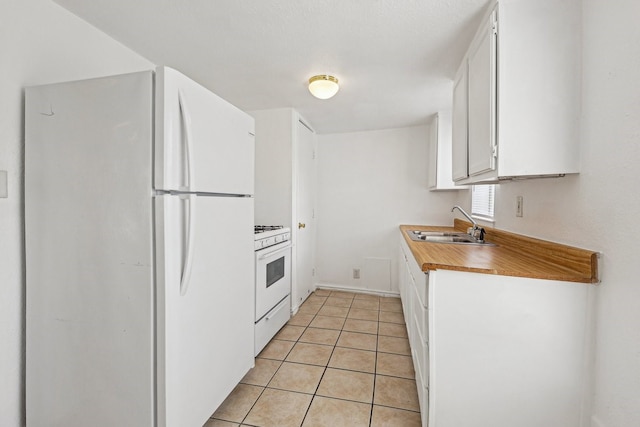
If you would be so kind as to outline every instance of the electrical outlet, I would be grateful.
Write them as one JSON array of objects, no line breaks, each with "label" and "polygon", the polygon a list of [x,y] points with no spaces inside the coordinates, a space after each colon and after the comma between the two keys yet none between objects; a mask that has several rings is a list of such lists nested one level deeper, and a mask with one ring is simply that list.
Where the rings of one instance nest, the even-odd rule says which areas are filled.
[{"label": "electrical outlet", "polygon": [[517,196],[516,199],[516,217],[523,217],[523,196]]},{"label": "electrical outlet", "polygon": [[356,268],[354,268],[353,271],[353,278],[356,279],[360,279],[360,269]]}]

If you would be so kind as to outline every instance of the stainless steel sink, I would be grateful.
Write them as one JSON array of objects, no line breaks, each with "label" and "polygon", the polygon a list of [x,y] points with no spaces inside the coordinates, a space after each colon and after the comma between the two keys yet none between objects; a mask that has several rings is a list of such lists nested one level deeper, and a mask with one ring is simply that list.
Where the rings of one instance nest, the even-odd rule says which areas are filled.
[{"label": "stainless steel sink", "polygon": [[415,235],[426,236],[453,236],[451,237],[469,236],[470,238],[469,234],[461,232],[453,232],[431,231],[424,231],[412,230],[411,232],[415,234]]},{"label": "stainless steel sink", "polygon": [[415,241],[421,241],[439,243],[444,243],[463,244],[474,245],[495,246],[494,244],[483,241],[479,241],[472,236],[463,232],[451,232],[429,231],[410,230],[409,233],[410,238]]}]

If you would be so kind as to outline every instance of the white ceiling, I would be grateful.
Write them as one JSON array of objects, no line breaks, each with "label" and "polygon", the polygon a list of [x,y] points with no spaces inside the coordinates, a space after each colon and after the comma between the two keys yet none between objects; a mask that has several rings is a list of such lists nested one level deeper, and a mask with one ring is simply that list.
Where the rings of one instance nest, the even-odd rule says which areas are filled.
[{"label": "white ceiling", "polygon": [[[425,123],[439,110],[451,108],[451,84],[456,68],[489,0],[91,0],[53,0],[59,4],[156,64],[176,68],[242,109],[247,110],[293,107],[321,134],[403,127]],[[328,73],[340,79],[341,89],[334,98],[324,101],[313,98],[305,87],[309,76]]]}]

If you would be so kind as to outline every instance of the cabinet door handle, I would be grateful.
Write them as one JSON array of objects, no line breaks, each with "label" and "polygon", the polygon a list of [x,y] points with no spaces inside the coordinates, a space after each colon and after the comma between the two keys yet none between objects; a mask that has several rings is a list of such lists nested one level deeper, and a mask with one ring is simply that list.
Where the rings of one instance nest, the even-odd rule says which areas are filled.
[{"label": "cabinet door handle", "polygon": [[298,226],[298,228],[301,229],[306,227],[306,224],[304,223],[300,223],[299,221]]}]

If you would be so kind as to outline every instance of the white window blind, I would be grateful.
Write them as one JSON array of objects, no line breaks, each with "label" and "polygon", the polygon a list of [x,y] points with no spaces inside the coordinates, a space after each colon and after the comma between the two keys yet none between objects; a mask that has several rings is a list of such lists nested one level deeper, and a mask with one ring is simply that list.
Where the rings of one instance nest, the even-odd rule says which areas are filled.
[{"label": "white window blind", "polygon": [[474,185],[472,188],[472,215],[492,219],[494,215],[495,185]]}]

